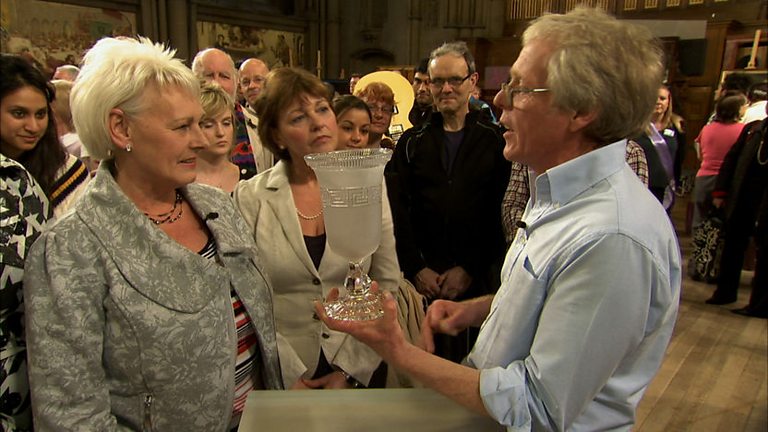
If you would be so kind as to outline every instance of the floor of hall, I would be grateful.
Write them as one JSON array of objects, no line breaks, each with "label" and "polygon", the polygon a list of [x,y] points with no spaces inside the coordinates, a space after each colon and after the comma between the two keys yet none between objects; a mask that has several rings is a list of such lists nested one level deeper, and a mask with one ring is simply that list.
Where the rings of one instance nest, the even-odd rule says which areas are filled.
[{"label": "floor of hall", "polygon": [[[679,314],[673,336],[661,368],[638,407],[635,431],[644,432],[706,431],[739,432],[768,432],[768,320],[745,317],[730,311],[747,304],[752,271],[743,271],[738,302],[729,305],[715,306],[703,303],[714,291],[714,285],[693,281],[684,274]],[[687,197],[683,197],[674,205],[673,218],[679,236],[685,264],[690,251],[690,235],[685,232]]]}]

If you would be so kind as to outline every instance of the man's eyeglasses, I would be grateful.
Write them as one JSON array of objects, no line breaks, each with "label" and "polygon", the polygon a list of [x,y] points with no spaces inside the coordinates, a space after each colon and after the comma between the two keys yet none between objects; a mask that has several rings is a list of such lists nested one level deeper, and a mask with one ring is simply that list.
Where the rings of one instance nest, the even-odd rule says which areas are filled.
[{"label": "man's eyeglasses", "polygon": [[453,77],[445,79],[446,78],[431,78],[429,85],[434,88],[438,89],[443,87],[446,82],[453,88],[459,87],[461,85],[469,78],[473,75],[471,73],[466,76],[462,78],[458,77]]},{"label": "man's eyeglasses", "polygon": [[513,106],[513,103],[516,96],[522,94],[530,94],[541,93],[551,91],[547,88],[531,88],[516,86],[513,83],[509,82],[501,84],[501,89],[505,96],[505,100],[506,106],[511,107]]}]

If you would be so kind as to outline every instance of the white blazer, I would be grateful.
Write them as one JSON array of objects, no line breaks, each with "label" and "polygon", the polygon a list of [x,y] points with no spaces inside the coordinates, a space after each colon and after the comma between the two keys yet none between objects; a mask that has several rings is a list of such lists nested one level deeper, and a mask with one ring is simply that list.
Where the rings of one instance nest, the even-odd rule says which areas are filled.
[{"label": "white blazer", "polygon": [[[313,300],[326,297],[331,288],[343,285],[349,262],[326,246],[319,269],[316,269],[306,248],[288,179],[288,163],[280,160],[273,168],[239,184],[234,195],[236,203],[252,231],[273,291],[274,313],[277,331],[286,338],[304,363],[311,377],[317,367],[321,348],[330,364],[343,370],[366,385],[382,360],[373,350],[346,334],[330,330],[314,316]],[[396,294],[400,273],[397,260],[390,207],[384,190],[382,194],[382,232],[380,248],[363,262],[363,267],[381,287]]]}]

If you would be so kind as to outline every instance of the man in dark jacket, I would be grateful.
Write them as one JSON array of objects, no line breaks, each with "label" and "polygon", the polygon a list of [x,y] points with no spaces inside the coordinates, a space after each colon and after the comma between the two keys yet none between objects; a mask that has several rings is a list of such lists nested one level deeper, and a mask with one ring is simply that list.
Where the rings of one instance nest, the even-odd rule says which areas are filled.
[{"label": "man in dark jacket", "polygon": [[768,128],[768,119],[747,124],[740,136],[723,161],[712,196],[714,206],[725,209],[725,241],[720,263],[720,272],[716,290],[706,303],[719,305],[736,302],[745,253],[750,237],[754,235],[757,253],[757,261],[748,305],[732,311],[738,314],[763,318],[768,318],[768,146],[767,142]]},{"label": "man in dark jacket", "polygon": [[429,117],[433,110],[433,98],[430,89],[430,83],[428,69],[429,59],[426,58],[421,60],[414,72],[414,76],[412,86],[414,93],[414,103],[408,117],[413,127],[421,126]]},{"label": "man in dark jacket", "polygon": [[[389,196],[392,207],[398,258],[406,277],[413,282],[419,292],[431,299],[465,299],[495,292],[498,286],[500,264],[506,251],[500,217],[500,208],[510,171],[510,163],[503,158],[504,141],[499,128],[486,119],[482,112],[469,109],[469,95],[477,80],[474,61],[464,42],[445,43],[431,53],[429,65],[430,85],[436,111],[422,125],[407,130],[399,141],[387,172]],[[463,346],[440,353],[447,357],[460,360],[467,352],[466,337]]]}]

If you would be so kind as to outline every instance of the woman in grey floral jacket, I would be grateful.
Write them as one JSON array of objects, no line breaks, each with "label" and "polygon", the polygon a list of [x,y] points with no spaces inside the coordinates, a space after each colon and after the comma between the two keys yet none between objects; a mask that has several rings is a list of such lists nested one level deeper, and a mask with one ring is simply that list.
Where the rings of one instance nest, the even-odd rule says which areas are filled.
[{"label": "woman in grey floral jacket", "polygon": [[202,112],[198,99],[199,83],[190,70],[173,57],[174,51],[145,39],[101,39],[87,54],[71,100],[76,127],[90,154],[103,162],[91,186],[72,211],[63,217],[33,245],[26,267],[29,368],[35,426],[38,431],[54,430],[111,431],[117,430],[188,431],[225,431],[237,427],[248,390],[282,388],[270,293],[254,245],[229,196],[211,187],[195,184],[196,154],[205,140],[198,125]]}]

